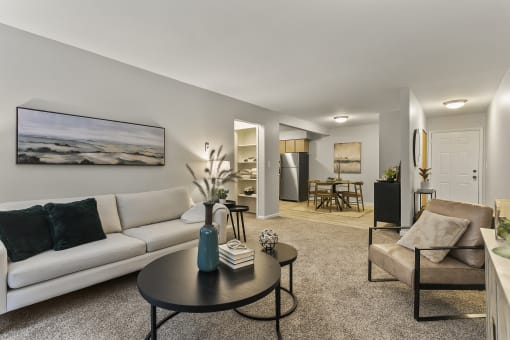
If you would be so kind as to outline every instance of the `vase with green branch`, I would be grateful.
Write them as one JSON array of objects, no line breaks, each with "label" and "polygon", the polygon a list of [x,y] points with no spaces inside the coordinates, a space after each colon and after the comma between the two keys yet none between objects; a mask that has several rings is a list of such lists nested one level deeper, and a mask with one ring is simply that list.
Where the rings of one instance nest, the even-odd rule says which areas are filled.
[{"label": "vase with green branch", "polygon": [[421,176],[422,180],[420,187],[423,189],[430,189],[431,187],[430,179],[429,178],[431,174],[431,168],[419,168],[419,175]]},{"label": "vase with green branch", "polygon": [[222,155],[222,145],[216,150],[212,148],[202,177],[196,175],[189,164],[185,164],[193,179],[192,183],[196,186],[204,199],[205,213],[205,225],[200,229],[197,264],[200,271],[207,272],[211,272],[216,270],[219,264],[218,233],[212,222],[213,214],[213,207],[215,203],[219,198],[220,191],[220,187],[225,184],[237,180],[238,174],[231,169],[224,169],[222,166],[226,158],[225,154]]}]

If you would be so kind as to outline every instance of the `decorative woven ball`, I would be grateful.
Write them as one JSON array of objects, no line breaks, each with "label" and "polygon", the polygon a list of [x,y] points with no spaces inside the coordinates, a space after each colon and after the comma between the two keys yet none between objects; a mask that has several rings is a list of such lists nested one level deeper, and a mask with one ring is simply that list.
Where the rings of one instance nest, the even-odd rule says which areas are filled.
[{"label": "decorative woven ball", "polygon": [[264,229],[261,233],[259,237],[259,241],[262,247],[267,251],[272,251],[275,247],[278,242],[278,234],[273,231],[269,229]]}]

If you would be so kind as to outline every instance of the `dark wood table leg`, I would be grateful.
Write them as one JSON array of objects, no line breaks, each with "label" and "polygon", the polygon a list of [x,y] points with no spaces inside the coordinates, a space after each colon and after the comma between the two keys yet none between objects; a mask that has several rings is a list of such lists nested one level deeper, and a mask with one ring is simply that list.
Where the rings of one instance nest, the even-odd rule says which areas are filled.
[{"label": "dark wood table leg", "polygon": [[240,229],[240,223],[239,216],[239,212],[236,212],[237,229],[237,237],[240,241],[241,240]]},{"label": "dark wood table leg", "polygon": [[[246,242],[246,235],[245,230],[244,219],[243,214],[244,216],[243,212],[240,212],[241,216],[242,227],[243,233],[244,242]],[[239,238],[240,240],[240,237]]]},{"label": "dark wood table leg", "polygon": [[234,234],[234,238],[237,238],[236,233],[235,227],[234,224],[234,220],[231,212],[229,212],[231,224],[233,229]]},{"label": "dark wood table leg", "polygon": [[275,309],[276,314],[275,323],[277,336],[279,340],[283,339],[281,333],[280,329],[280,325],[281,305],[281,300],[280,283],[279,281],[275,289]]},{"label": "dark wood table leg", "polygon": [[153,340],[157,340],[157,321],[156,306],[152,305],[151,306],[151,339]]},{"label": "dark wood table leg", "polygon": [[289,290],[292,295],[293,293],[293,266],[292,261],[289,265]]}]

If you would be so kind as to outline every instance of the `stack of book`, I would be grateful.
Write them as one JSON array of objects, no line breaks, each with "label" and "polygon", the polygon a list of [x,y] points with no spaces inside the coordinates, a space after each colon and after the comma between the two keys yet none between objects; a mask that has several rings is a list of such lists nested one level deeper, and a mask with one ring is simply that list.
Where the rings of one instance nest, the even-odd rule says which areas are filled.
[{"label": "stack of book", "polygon": [[254,250],[249,248],[243,249],[231,249],[225,244],[219,246],[219,253],[220,261],[224,264],[230,268],[235,270],[250,266],[252,266],[254,262]]}]

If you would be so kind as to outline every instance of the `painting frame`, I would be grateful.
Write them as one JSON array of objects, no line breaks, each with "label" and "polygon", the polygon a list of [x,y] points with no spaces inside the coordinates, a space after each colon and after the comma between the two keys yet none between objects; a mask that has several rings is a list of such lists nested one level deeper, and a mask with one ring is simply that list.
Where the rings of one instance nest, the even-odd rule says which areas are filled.
[{"label": "painting frame", "polygon": [[[66,113],[19,106],[16,109],[16,164],[21,165],[31,164],[44,165],[89,165],[144,166],[164,166],[166,162],[166,132],[164,127]],[[102,135],[101,139],[80,139],[78,134],[75,138],[58,136],[58,131],[65,131],[47,123],[52,120],[58,120],[59,124],[69,124],[69,129],[84,133],[83,137],[100,133],[92,129],[87,129],[87,126],[103,128],[103,132],[111,132],[111,136]],[[52,136],[33,132],[37,128],[42,129],[47,128],[48,131],[56,134]],[[34,145],[46,143],[49,147],[29,148],[30,143]],[[25,116],[40,115],[40,119],[36,119],[32,116],[32,122]],[[85,123],[81,126],[72,126],[73,121]],[[83,150],[86,143],[89,150]],[[119,140],[114,140],[114,136],[118,136]],[[32,134],[28,133],[31,128]],[[46,118],[46,125],[43,123]],[[138,144],[135,140],[139,140]]]},{"label": "painting frame", "polygon": [[348,174],[362,174],[361,162],[362,148],[361,142],[343,142],[341,143],[335,143],[334,146],[333,163],[334,161],[334,173],[341,174],[343,173]]}]

